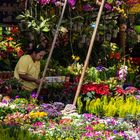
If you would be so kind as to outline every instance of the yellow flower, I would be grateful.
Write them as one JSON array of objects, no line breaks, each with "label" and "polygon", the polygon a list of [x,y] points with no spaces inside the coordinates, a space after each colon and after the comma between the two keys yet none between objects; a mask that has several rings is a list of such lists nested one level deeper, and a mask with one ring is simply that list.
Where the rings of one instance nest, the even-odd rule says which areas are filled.
[{"label": "yellow flower", "polygon": [[28,115],[30,115],[30,117],[35,118],[41,117],[40,118],[47,116],[47,113],[43,112],[32,112]]},{"label": "yellow flower", "polygon": [[80,57],[78,56],[77,55],[75,59],[76,61],[80,60]]},{"label": "yellow flower", "polygon": [[76,56],[74,54],[73,56],[72,54],[72,58],[74,61]]},{"label": "yellow flower", "polygon": [[47,116],[47,113],[43,112],[40,112],[39,117],[43,117]]},{"label": "yellow flower", "polygon": [[14,51],[19,52],[21,48],[19,47],[18,47],[14,49],[16,50]]}]

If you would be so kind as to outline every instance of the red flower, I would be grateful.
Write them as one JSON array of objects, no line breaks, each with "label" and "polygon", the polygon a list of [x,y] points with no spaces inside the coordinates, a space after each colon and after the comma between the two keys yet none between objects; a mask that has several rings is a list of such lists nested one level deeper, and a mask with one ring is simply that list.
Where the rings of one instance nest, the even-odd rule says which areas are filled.
[{"label": "red flower", "polygon": [[119,94],[124,95],[125,93],[125,91],[120,87],[116,87],[116,88],[115,92]]},{"label": "red flower", "polygon": [[19,31],[18,27],[14,26],[10,28],[12,29],[10,30],[12,34],[18,33]]},{"label": "red flower", "polygon": [[17,52],[17,56],[20,57],[24,54],[23,50],[21,49]]},{"label": "red flower", "polygon": [[105,95],[107,95],[109,93],[109,89],[108,85],[100,84],[98,84],[98,88],[96,90],[96,94]]},{"label": "red flower", "polygon": [[118,61],[120,58],[121,57],[119,52],[114,54],[116,55],[114,56]]},{"label": "red flower", "polygon": [[102,84],[97,84],[90,83],[83,85],[81,89],[81,91],[84,95],[85,94],[89,92],[93,92],[92,91],[96,93],[97,94],[103,95],[107,95],[109,93],[109,89],[108,85]]},{"label": "red flower", "polygon": [[80,76],[76,76],[74,80],[74,82],[78,83],[80,80]]},{"label": "red flower", "polygon": [[14,50],[14,48],[10,46],[7,46],[7,52],[13,52]]}]

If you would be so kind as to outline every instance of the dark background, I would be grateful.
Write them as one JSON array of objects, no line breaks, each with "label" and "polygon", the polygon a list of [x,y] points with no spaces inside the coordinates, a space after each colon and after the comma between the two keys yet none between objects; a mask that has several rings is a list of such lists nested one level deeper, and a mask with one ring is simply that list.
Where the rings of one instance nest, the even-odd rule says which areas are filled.
[{"label": "dark background", "polygon": [[24,3],[18,3],[17,0],[0,0],[0,23],[5,24],[16,24],[17,22],[16,18],[17,14],[19,14],[22,9],[23,11]]}]

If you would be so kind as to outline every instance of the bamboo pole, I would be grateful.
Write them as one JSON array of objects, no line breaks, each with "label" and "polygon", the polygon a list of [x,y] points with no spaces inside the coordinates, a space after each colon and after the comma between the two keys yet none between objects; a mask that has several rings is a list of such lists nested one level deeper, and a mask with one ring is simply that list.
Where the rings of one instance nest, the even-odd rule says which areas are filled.
[{"label": "bamboo pole", "polygon": [[89,48],[88,51],[84,65],[80,79],[77,89],[73,103],[73,105],[76,105],[76,102],[80,92],[83,81],[83,79],[85,75],[86,70],[89,62],[89,60],[92,50],[96,35],[96,34],[98,27],[100,19],[103,9],[105,1],[106,0],[102,0],[98,14],[96,21],[96,25],[92,35],[92,39],[91,37]]},{"label": "bamboo pole", "polygon": [[37,99],[39,95],[43,84],[43,80],[45,77],[48,66],[53,52],[55,46],[56,40],[58,36],[59,30],[62,20],[65,10],[67,2],[67,0],[65,0],[62,11],[61,16],[58,23],[55,34],[51,48],[49,53],[45,67],[43,73],[42,78],[37,91],[37,96],[36,97]]}]

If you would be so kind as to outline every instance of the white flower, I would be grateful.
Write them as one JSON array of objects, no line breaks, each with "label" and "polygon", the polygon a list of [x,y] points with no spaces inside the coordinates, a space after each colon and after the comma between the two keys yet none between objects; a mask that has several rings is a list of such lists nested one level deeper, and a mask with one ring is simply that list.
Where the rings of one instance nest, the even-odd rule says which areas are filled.
[{"label": "white flower", "polygon": [[15,109],[16,107],[17,106],[13,104],[9,106],[11,109]]},{"label": "white flower", "polygon": [[127,71],[128,68],[126,67],[128,66],[122,65],[119,70],[118,72],[118,76],[119,80],[125,80],[128,72]]}]

